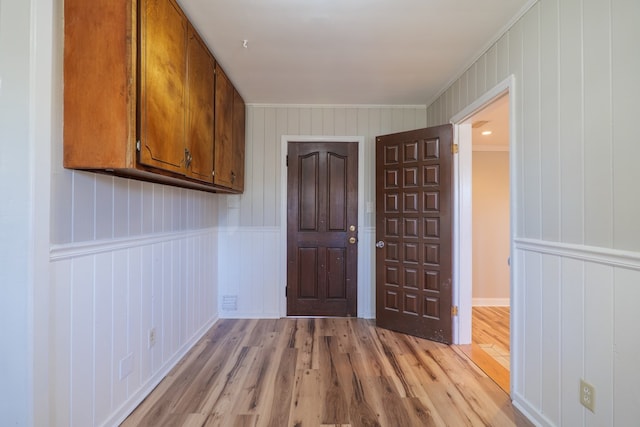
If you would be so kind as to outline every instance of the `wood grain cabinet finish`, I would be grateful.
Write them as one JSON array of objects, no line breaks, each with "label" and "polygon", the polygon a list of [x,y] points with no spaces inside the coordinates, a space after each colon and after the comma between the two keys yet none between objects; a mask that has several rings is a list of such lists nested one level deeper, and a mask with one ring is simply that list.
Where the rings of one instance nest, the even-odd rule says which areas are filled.
[{"label": "wood grain cabinet finish", "polygon": [[228,188],[236,192],[244,192],[244,165],[245,143],[245,116],[246,112],[244,100],[233,86],[222,69],[217,66],[216,71],[215,122],[216,141],[214,158],[215,166],[214,184]]},{"label": "wood grain cabinet finish", "polygon": [[181,174],[186,172],[185,161],[185,110],[187,66],[187,39],[188,21],[178,6],[171,0],[140,0],[140,88],[139,109],[140,113],[139,128],[140,147],[139,162],[145,165]]},{"label": "wood grain cabinet finish", "polygon": [[213,183],[214,127],[215,62],[204,43],[192,27],[190,26],[187,51],[187,101],[186,120],[187,128],[185,153],[187,174],[191,178]]},{"label": "wood grain cabinet finish", "polygon": [[233,86],[222,69],[217,66],[215,75],[216,79],[215,90],[216,90],[215,99],[215,142],[214,157],[215,169],[214,184],[224,187],[231,188],[234,180],[232,177],[233,147],[232,130],[233,132]]},{"label": "wood grain cabinet finish", "polygon": [[[234,139],[234,87],[224,74],[227,87],[217,91],[216,61],[175,0],[65,0],[64,103],[64,164],[66,168],[89,170],[214,192],[242,192],[244,158],[240,161],[235,157],[244,155],[244,129],[235,131],[242,137],[241,155],[232,150],[240,138]],[[220,115],[227,123],[219,130],[215,128]],[[221,180],[214,179],[214,165],[216,178],[220,167]],[[227,97],[219,101],[216,96],[223,93]],[[244,124],[244,102],[241,120]],[[217,112],[219,106],[228,110]]]},{"label": "wood grain cabinet finish", "polygon": [[238,91],[234,89],[232,127],[233,125],[233,141],[232,172],[232,189],[238,192],[244,192],[244,171],[245,167],[244,163],[245,155],[245,126],[246,108],[245,103]]}]

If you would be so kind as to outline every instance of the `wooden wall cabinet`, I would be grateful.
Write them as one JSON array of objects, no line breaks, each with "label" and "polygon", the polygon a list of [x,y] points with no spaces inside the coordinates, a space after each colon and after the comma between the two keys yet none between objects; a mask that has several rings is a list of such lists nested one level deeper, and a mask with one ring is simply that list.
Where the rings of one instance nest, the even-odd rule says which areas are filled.
[{"label": "wooden wall cabinet", "polygon": [[139,45],[140,49],[139,92],[139,133],[140,147],[139,162],[144,165],[181,174],[185,173],[185,106],[187,82],[187,41],[188,21],[178,6],[171,0],[140,0],[140,30]]},{"label": "wooden wall cabinet", "polygon": [[[234,121],[234,100],[237,92],[225,75],[222,90],[217,90],[216,63],[212,55],[175,0],[65,0],[64,103],[64,166],[68,168],[90,170],[208,191],[241,192],[244,172],[244,157],[240,163],[233,148],[239,139],[233,136],[234,131],[244,139],[244,129],[238,129]],[[216,126],[219,116],[225,118],[220,131]],[[217,99],[218,93],[229,96],[221,101]]]},{"label": "wooden wall cabinet", "polygon": [[186,120],[187,128],[185,149],[187,176],[213,184],[214,127],[215,62],[204,43],[190,25],[187,49],[187,97]]},{"label": "wooden wall cabinet", "polygon": [[233,138],[232,176],[233,180],[231,188],[239,192],[244,192],[245,149],[245,144],[246,108],[245,103],[238,91],[234,87],[233,110],[233,115],[232,119],[233,125]]},{"label": "wooden wall cabinet", "polygon": [[216,74],[215,119],[215,129],[216,139],[214,160],[215,164],[215,171],[214,184],[231,189],[236,192],[242,192],[244,188],[244,161],[245,139],[245,118],[246,112],[244,100],[233,86],[222,69],[217,66]]}]

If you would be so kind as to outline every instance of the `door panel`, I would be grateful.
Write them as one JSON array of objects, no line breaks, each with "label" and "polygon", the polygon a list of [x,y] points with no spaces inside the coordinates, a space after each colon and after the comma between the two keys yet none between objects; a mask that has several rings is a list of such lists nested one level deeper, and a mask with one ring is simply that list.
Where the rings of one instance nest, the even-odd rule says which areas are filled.
[{"label": "door panel", "polygon": [[357,316],[357,278],[357,143],[306,143],[290,142],[288,146],[288,232],[287,315]]},{"label": "door panel", "polygon": [[185,118],[186,45],[187,37],[187,20],[176,3],[171,0],[144,0],[141,5],[143,12],[141,16],[141,70],[140,131],[141,147],[139,160],[142,164],[184,174]]},{"label": "door panel", "polygon": [[451,342],[452,334],[451,306],[452,298],[451,280],[452,276],[452,126],[446,125],[378,137],[376,148],[376,240],[385,244],[376,250],[376,319],[378,326],[442,342]]},{"label": "door panel", "polygon": [[217,63],[216,65],[215,84],[215,110],[214,114],[215,118],[214,133],[215,137],[214,168],[215,172],[214,179],[214,184],[232,189],[234,182],[233,173],[233,106],[234,88],[224,72]]},{"label": "door panel", "polygon": [[206,46],[197,34],[193,28],[189,27],[189,35],[187,49],[187,131],[186,146],[188,152],[186,164],[188,177],[207,182],[213,182],[214,118],[215,63]]},{"label": "door panel", "polygon": [[244,191],[245,149],[245,132],[246,110],[245,103],[238,91],[234,88],[233,108],[232,119],[232,131],[233,147],[231,176],[233,189],[240,192]]}]

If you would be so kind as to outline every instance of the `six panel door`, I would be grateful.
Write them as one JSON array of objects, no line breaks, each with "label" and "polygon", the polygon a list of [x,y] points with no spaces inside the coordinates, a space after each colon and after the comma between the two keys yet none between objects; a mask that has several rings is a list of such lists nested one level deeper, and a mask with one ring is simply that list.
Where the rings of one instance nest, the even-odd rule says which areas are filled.
[{"label": "six panel door", "polygon": [[357,312],[357,171],[358,147],[356,142],[338,143],[310,143],[290,142],[288,146],[288,166],[287,259],[288,263],[287,280],[287,314],[309,316],[356,316]]}]

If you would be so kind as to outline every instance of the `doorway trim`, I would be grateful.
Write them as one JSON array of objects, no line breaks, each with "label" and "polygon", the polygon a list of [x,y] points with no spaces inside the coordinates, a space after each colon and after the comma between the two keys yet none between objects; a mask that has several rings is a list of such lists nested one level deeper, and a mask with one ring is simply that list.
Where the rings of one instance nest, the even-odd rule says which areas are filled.
[{"label": "doorway trim", "polygon": [[287,277],[287,166],[288,142],[318,142],[323,143],[336,142],[341,143],[358,142],[358,200],[357,204],[358,232],[357,247],[358,251],[357,270],[358,279],[357,288],[357,316],[362,317],[362,295],[370,290],[363,286],[363,275],[365,267],[364,261],[369,258],[369,252],[363,246],[362,232],[364,224],[365,155],[365,136],[324,136],[302,135],[281,135],[280,173],[280,277],[284,278],[279,290],[279,311],[281,317],[287,317],[287,304],[285,292]]},{"label": "doorway trim", "polygon": [[[516,117],[515,76],[511,75],[488,91],[451,118],[450,123],[454,125],[454,139],[459,147],[459,155],[454,158],[454,212],[453,273],[454,279],[453,296],[454,304],[458,306],[458,317],[454,317],[453,332],[453,340],[455,344],[469,344],[471,340],[472,284],[472,231],[471,168],[472,154],[471,125],[462,123],[501,96],[507,94],[509,98],[509,108],[510,216],[510,303],[511,307],[510,330],[516,331],[518,307],[514,305],[518,290],[515,284],[515,268],[517,264],[514,242],[517,227],[516,208],[517,204],[516,193],[518,172],[516,163],[518,142],[516,136]],[[513,355],[517,348],[514,344],[514,332],[510,333],[511,362],[511,373],[516,372],[518,368],[513,362],[518,359]]]}]

